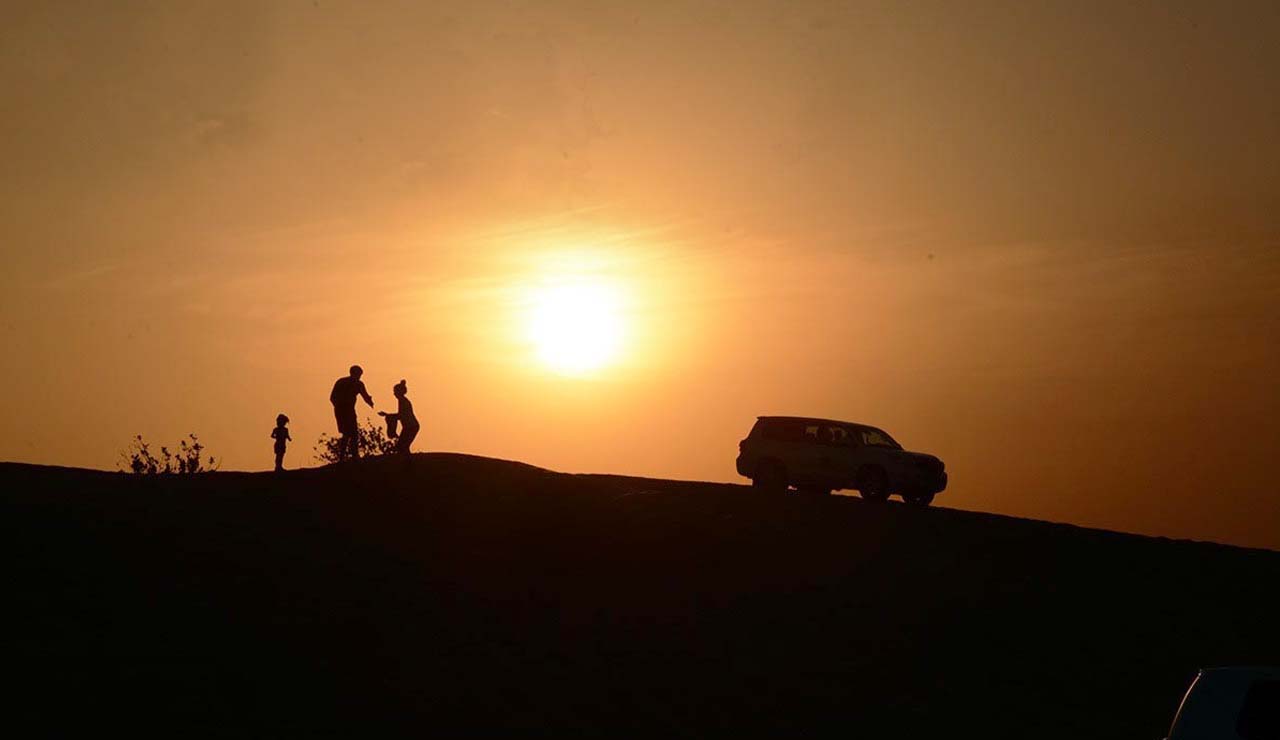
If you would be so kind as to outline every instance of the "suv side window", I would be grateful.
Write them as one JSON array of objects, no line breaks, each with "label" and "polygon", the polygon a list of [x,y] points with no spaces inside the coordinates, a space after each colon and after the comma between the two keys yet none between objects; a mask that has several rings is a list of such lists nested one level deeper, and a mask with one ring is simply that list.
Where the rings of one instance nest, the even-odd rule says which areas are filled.
[{"label": "suv side window", "polygon": [[829,426],[830,444],[837,446],[848,446],[850,443],[850,435],[846,428],[839,426]]},{"label": "suv side window", "polygon": [[796,423],[780,422],[773,422],[767,424],[762,430],[765,439],[781,441],[796,441],[803,438],[802,431]]},{"label": "suv side window", "polygon": [[882,446],[891,447],[889,440],[881,433],[877,431],[868,429],[864,429],[861,434],[863,443],[870,446]]}]

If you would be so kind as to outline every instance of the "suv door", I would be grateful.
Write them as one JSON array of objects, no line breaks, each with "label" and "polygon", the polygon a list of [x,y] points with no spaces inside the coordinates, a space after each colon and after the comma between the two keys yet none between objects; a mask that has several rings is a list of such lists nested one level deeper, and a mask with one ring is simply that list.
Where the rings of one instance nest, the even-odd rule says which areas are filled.
[{"label": "suv door", "polygon": [[830,489],[848,488],[851,483],[851,431],[842,425],[817,423],[805,424],[802,430],[802,443],[797,445],[792,458],[792,483]]},{"label": "suv door", "polygon": [[815,452],[817,467],[821,472],[822,485],[835,489],[849,488],[852,484],[853,460],[855,454],[854,441],[855,437],[850,429],[842,425],[827,425],[819,433],[818,444]]},{"label": "suv door", "polygon": [[834,487],[849,489],[854,487],[857,474],[862,465],[866,463],[868,456],[860,432],[854,428],[839,426],[837,432],[833,432],[834,448],[831,455],[830,474],[838,482]]},{"label": "suv door", "polygon": [[796,441],[790,446],[787,462],[790,483],[798,486],[811,485],[822,485],[826,477],[826,464],[825,459],[829,453],[828,448],[820,444],[819,440],[823,426],[816,423],[805,423],[798,427]]}]

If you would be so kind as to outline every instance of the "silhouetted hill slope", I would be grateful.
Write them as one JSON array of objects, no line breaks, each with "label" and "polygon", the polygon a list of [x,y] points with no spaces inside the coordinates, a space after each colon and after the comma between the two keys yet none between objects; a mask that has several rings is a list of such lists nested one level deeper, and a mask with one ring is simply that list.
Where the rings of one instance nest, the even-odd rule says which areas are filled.
[{"label": "silhouetted hill slope", "polygon": [[669,735],[727,734],[1136,738],[1161,738],[1186,682],[1200,665],[1280,662],[1276,614],[1280,553],[1162,540],[968,512],[869,504],[855,498],[763,497],[743,486],[559,474],[516,463],[457,455],[429,454],[278,474],[219,473],[192,478],[156,478],[11,464],[0,465],[1,512],[13,547],[6,566],[6,652],[22,689],[9,692],[8,720],[33,722],[49,735],[122,727],[134,734],[263,736],[517,729],[557,735],[617,731]]}]

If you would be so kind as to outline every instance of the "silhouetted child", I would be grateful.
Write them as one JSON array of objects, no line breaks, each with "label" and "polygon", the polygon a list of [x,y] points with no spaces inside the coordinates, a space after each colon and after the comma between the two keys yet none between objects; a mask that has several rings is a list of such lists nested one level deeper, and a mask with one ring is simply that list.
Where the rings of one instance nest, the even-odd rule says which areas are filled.
[{"label": "silhouetted child", "polygon": [[275,471],[283,471],[283,460],[286,449],[286,443],[291,440],[287,426],[289,420],[287,416],[280,413],[277,417],[277,426],[271,431],[271,437],[276,440],[274,445],[275,459]]},{"label": "silhouetted child", "polygon": [[[403,378],[393,389],[393,395],[398,399],[398,410],[396,414],[391,414],[381,411],[377,413],[385,418],[387,425],[387,436],[396,440],[396,451],[405,454],[409,454],[411,445],[420,429],[420,425],[416,418],[411,401],[407,397],[407,383]],[[397,424],[401,427],[401,431],[397,434]]]}]

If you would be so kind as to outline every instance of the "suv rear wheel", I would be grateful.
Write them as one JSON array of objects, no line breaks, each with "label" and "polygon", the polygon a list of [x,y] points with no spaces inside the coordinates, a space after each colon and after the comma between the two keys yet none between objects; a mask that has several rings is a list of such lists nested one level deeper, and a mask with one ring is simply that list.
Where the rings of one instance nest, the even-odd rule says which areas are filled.
[{"label": "suv rear wheel", "polygon": [[759,462],[753,480],[753,487],[760,491],[770,493],[785,493],[788,483],[785,469],[779,462],[771,460]]},{"label": "suv rear wheel", "polygon": [[859,480],[858,489],[861,497],[869,501],[881,502],[887,500],[889,495],[888,486],[888,480],[883,470],[876,468],[870,468],[862,473]]}]

